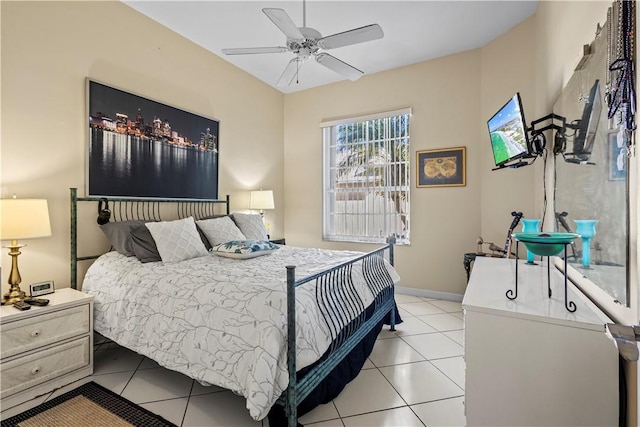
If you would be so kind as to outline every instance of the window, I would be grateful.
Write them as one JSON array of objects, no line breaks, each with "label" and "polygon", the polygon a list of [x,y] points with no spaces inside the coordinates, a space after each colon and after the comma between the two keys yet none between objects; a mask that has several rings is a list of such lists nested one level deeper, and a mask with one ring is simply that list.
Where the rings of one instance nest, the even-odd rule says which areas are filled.
[{"label": "window", "polygon": [[395,236],[397,244],[409,244],[410,172],[410,142],[409,133],[410,109],[323,123],[324,175],[323,202],[323,238],[327,240],[361,242],[384,243],[389,236]]}]

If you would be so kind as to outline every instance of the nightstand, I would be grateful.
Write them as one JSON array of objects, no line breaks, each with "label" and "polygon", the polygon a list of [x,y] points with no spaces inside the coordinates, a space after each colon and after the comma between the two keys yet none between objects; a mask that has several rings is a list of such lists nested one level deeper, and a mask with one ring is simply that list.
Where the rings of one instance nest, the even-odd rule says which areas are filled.
[{"label": "nightstand", "polygon": [[0,307],[0,397],[3,411],[68,384],[93,374],[93,297],[73,289],[64,288],[38,298],[50,299],[50,303],[43,307],[32,306],[29,310],[21,311],[9,305]]},{"label": "nightstand", "polygon": [[287,244],[285,242],[285,238],[270,238],[269,241],[270,242],[276,244],[283,245]]}]

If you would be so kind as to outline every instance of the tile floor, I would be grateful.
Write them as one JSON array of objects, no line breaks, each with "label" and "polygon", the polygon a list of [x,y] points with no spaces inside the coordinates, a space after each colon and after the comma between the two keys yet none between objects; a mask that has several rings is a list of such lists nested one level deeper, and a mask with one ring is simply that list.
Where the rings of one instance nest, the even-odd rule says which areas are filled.
[{"label": "tile floor", "polygon": [[[333,402],[319,407],[299,419],[302,424],[317,427],[342,426],[465,426],[464,405],[463,321],[460,303],[403,295],[395,295],[404,321],[395,332],[383,329],[368,360],[360,373]],[[165,369],[145,357],[111,343],[97,343],[94,355],[94,374],[90,379],[180,426],[268,426],[268,421],[253,421],[244,406],[244,399],[226,390],[216,387],[205,387],[182,374]],[[45,401],[67,390],[62,389],[40,399]]]}]

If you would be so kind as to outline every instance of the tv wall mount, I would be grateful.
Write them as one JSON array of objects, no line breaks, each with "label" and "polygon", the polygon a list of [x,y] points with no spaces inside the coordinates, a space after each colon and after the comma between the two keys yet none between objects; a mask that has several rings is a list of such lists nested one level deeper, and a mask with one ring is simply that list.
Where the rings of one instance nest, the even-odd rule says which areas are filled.
[{"label": "tv wall mount", "polygon": [[[566,118],[557,114],[552,113],[531,122],[531,126],[526,129],[529,135],[528,142],[527,153],[521,157],[512,162],[506,163],[492,169],[492,171],[509,168],[518,168],[533,164],[538,156],[543,156],[547,145],[546,131],[555,131],[553,147],[553,154],[556,156],[561,154],[566,163],[595,165],[595,163],[589,161],[592,152],[574,148],[572,152],[566,152],[567,141],[568,137],[576,138],[576,133],[580,127],[580,119],[568,124]],[[567,131],[573,131],[572,135],[567,135]]]}]

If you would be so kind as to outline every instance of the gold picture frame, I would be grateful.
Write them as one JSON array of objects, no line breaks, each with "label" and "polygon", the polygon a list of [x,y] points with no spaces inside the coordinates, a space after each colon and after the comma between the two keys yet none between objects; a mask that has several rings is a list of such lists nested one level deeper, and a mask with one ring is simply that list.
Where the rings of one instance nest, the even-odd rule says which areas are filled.
[{"label": "gold picture frame", "polygon": [[447,187],[466,186],[466,147],[455,147],[449,148],[416,151],[416,169],[417,173],[416,186],[419,188],[436,187]]}]

